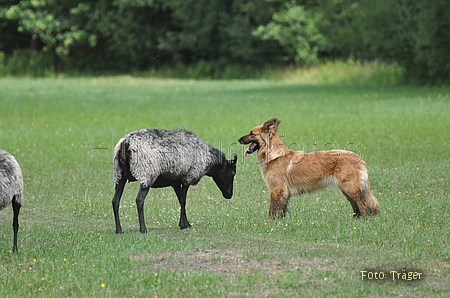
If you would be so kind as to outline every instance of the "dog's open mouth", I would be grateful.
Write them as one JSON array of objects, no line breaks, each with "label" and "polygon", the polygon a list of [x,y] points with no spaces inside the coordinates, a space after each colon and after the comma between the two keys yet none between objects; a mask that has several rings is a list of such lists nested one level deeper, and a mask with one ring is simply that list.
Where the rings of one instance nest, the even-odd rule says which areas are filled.
[{"label": "dog's open mouth", "polygon": [[245,158],[247,154],[251,154],[258,150],[260,148],[258,143],[256,142],[252,142],[248,148],[246,150],[244,154],[244,158]]}]

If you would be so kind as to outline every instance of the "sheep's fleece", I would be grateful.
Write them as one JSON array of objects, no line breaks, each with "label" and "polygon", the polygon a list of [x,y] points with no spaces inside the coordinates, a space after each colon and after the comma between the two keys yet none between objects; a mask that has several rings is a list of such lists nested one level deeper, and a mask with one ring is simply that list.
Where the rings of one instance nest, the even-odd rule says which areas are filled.
[{"label": "sheep's fleece", "polygon": [[23,181],[21,169],[15,158],[7,152],[3,150],[0,150],[0,210],[1,210],[10,204],[12,200],[13,196],[15,196],[15,200],[18,204],[22,206],[24,202],[23,191]]},{"label": "sheep's fleece", "polygon": [[132,176],[145,187],[151,186],[160,175],[172,181],[179,180],[186,185],[196,185],[200,180],[213,165],[225,162],[225,155],[217,149],[209,145],[203,140],[190,131],[182,130],[148,129],[142,129],[130,133],[124,136],[116,145],[114,151],[114,185],[118,185],[119,181],[124,173],[124,165],[129,164],[129,169]]}]

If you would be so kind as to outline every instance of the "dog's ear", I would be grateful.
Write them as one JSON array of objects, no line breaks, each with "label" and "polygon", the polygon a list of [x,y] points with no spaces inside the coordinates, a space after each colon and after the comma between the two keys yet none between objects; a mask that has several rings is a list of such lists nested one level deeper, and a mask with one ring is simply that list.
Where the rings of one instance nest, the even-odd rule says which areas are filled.
[{"label": "dog's ear", "polygon": [[276,118],[272,118],[274,119],[267,120],[263,125],[263,129],[261,130],[265,133],[273,132],[277,132],[278,125],[279,125],[281,121],[280,121]]}]

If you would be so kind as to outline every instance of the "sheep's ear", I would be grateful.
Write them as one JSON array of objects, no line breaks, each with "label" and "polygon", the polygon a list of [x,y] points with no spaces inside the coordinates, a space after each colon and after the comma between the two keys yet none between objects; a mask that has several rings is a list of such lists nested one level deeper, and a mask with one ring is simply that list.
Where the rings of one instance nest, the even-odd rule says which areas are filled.
[{"label": "sheep's ear", "polygon": [[281,121],[280,121],[276,118],[275,118],[267,120],[263,125],[263,129],[261,130],[265,133],[268,133],[272,131],[273,132],[277,132],[278,125],[279,125]]},{"label": "sheep's ear", "polygon": [[237,155],[236,153],[232,153],[230,159],[229,163],[230,162],[232,164],[236,164],[237,162]]}]

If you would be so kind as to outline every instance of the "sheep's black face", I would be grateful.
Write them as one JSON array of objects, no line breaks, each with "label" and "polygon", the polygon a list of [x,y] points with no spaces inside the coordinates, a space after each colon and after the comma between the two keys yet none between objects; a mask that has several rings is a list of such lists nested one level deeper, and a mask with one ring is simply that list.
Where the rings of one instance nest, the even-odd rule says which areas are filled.
[{"label": "sheep's black face", "polygon": [[236,169],[237,155],[233,153],[230,160],[228,160],[223,168],[212,177],[218,187],[221,191],[223,196],[227,199],[231,199],[233,192],[233,186],[234,178],[236,173]]}]

